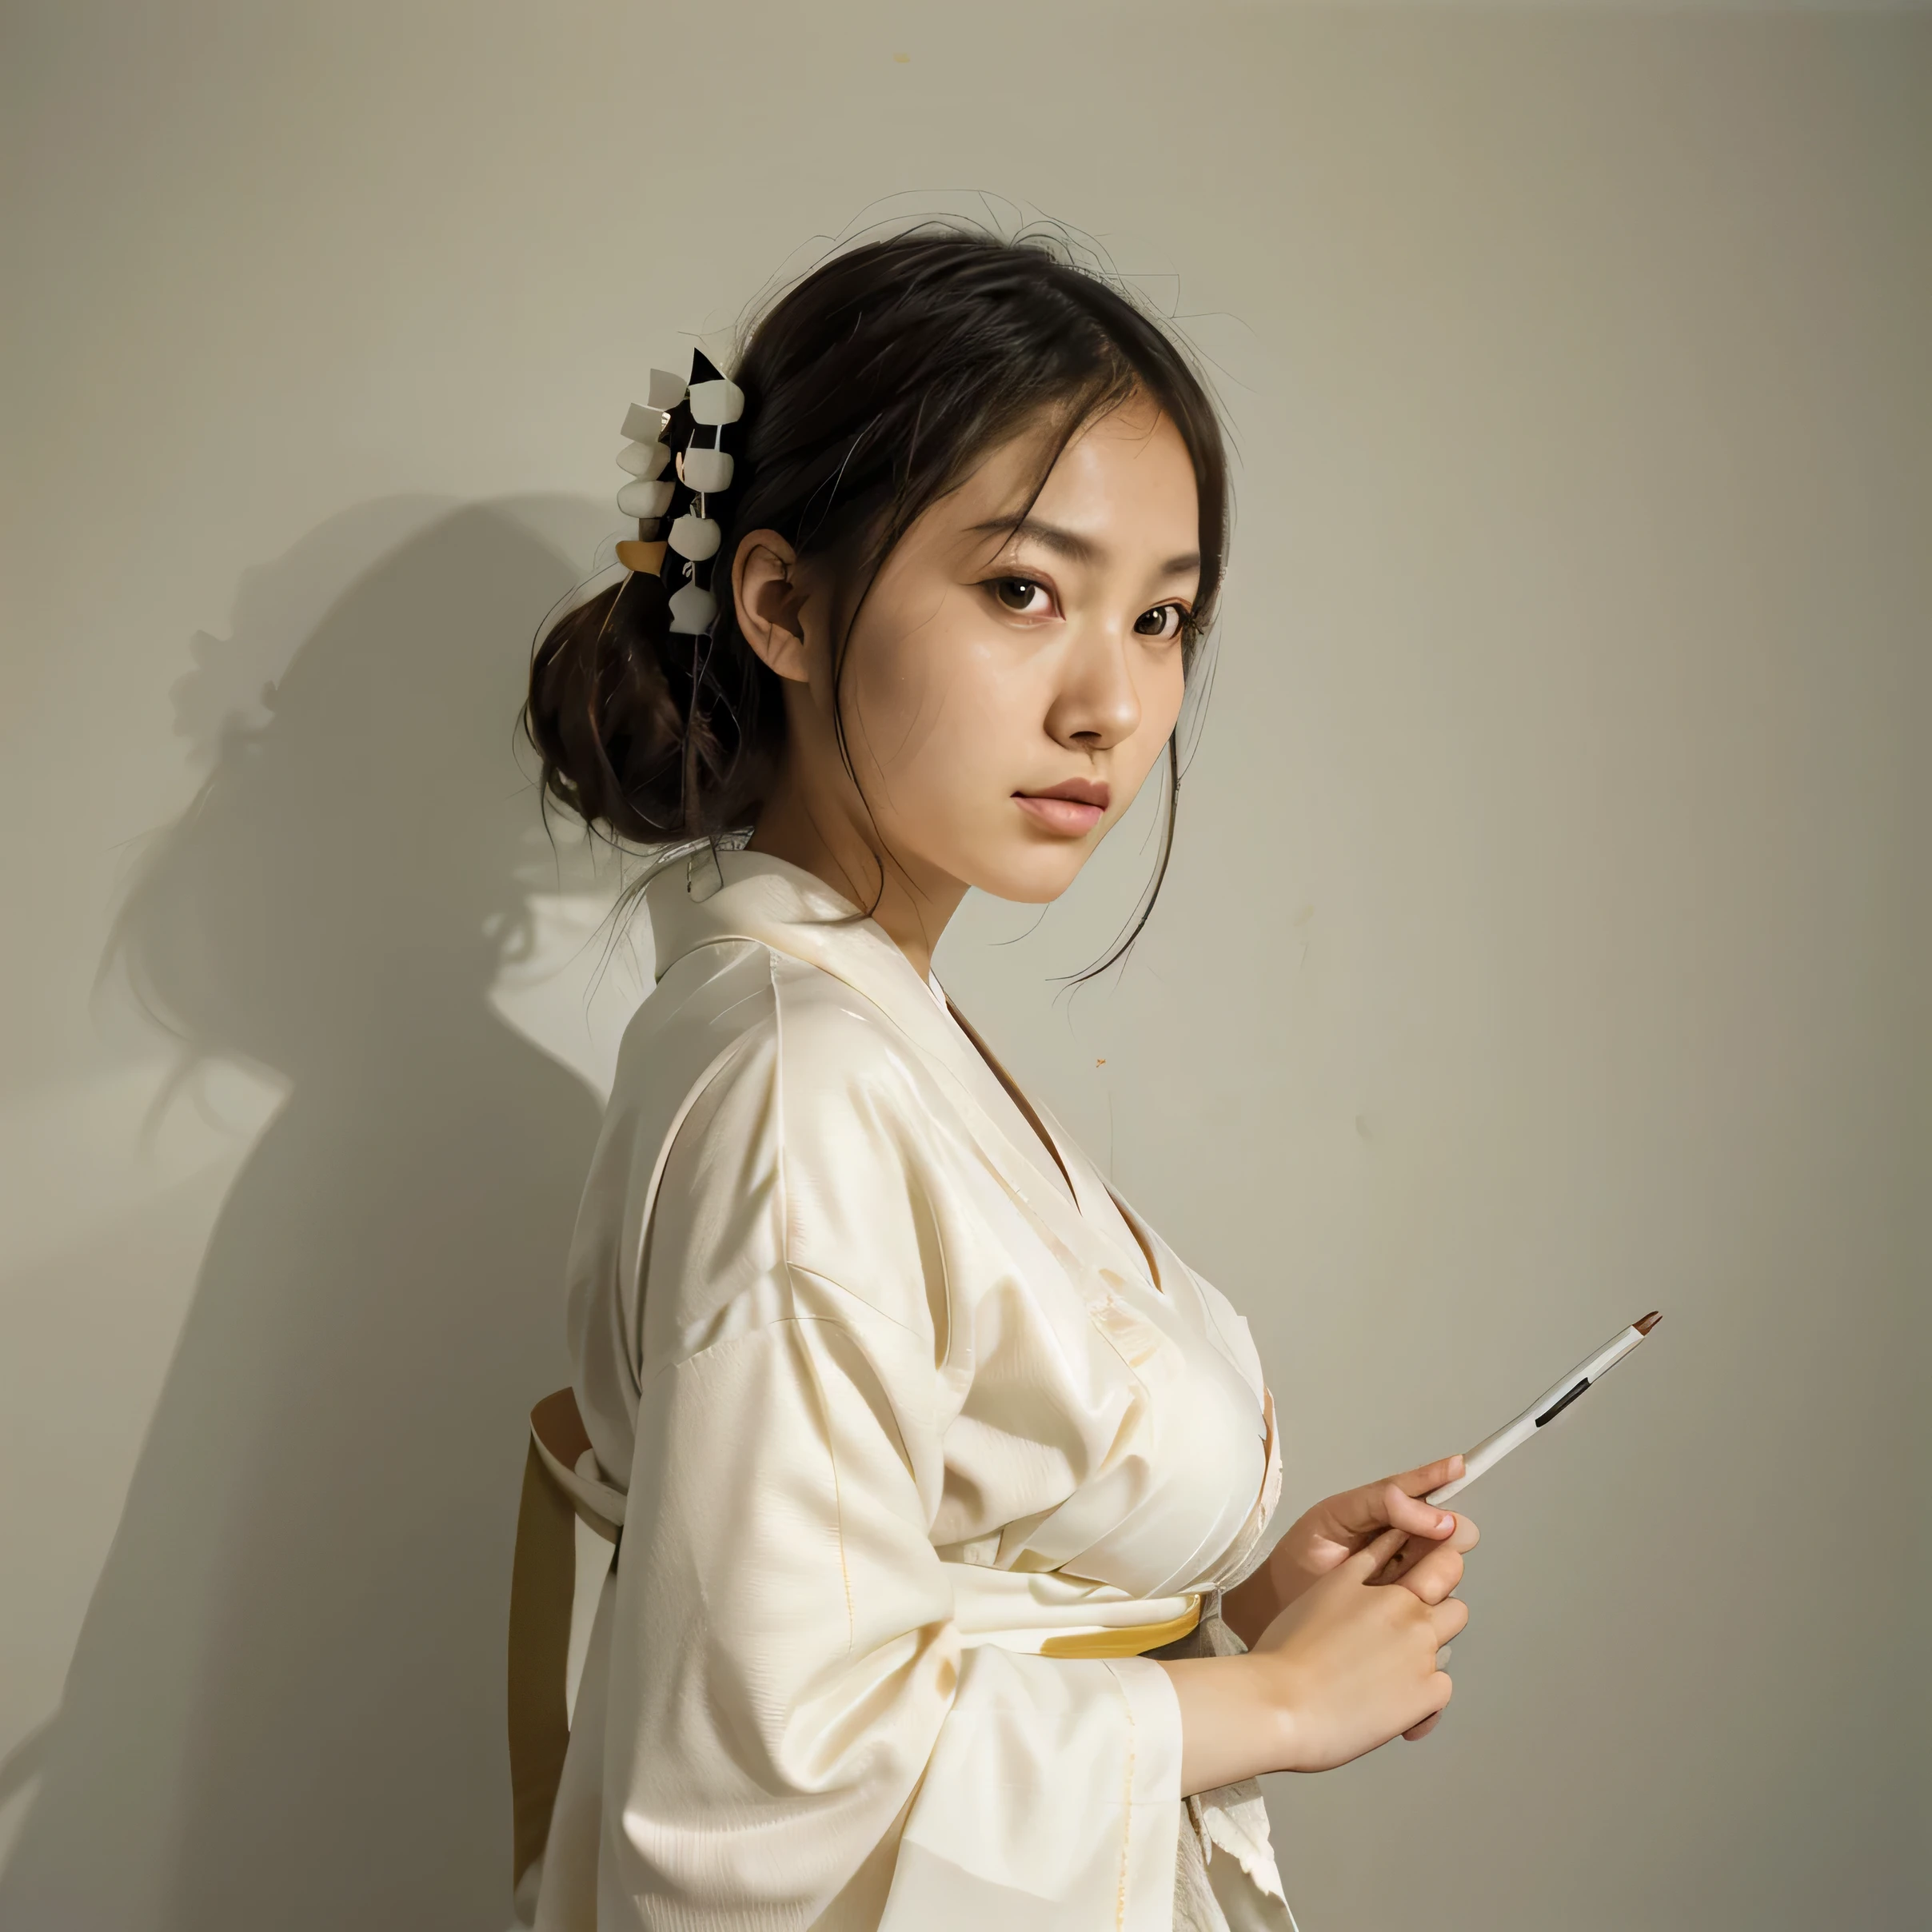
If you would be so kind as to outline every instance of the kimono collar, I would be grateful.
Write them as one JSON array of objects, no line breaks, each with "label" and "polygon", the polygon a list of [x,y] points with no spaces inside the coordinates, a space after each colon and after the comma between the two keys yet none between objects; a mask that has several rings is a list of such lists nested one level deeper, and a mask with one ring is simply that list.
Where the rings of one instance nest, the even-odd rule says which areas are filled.
[{"label": "kimono collar", "polygon": [[655,948],[655,976],[660,980],[676,961],[698,947],[733,938],[754,941],[823,969],[844,982],[884,1011],[921,1046],[956,1064],[963,1050],[978,1057],[959,1032],[935,987],[927,983],[882,927],[814,875],[782,858],[757,851],[705,848],[670,864],[645,888]]},{"label": "kimono collar", "polygon": [[810,872],[767,852],[707,847],[668,864],[645,888],[655,949],[655,977],[661,980],[677,961],[704,945],[736,939],[756,943],[823,970],[848,985],[880,1010],[951,1078],[958,1092],[1035,1181],[1024,1192],[1054,1223],[1070,1215],[1075,1224],[1117,1245],[1132,1271],[1152,1279],[1144,1245],[1132,1231],[1098,1173],[1090,1173],[1048,1115],[1036,1107],[1072,1181],[1072,1195],[1048,1151],[1025,1124],[997,1078],[948,1008],[942,992],[924,980],[884,928]]}]

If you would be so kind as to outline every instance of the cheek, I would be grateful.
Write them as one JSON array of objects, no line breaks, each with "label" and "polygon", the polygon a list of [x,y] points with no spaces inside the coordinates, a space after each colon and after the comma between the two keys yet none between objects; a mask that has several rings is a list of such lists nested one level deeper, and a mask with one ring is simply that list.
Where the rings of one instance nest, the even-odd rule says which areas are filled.
[{"label": "cheek", "polygon": [[869,786],[876,780],[899,813],[944,820],[973,809],[975,800],[1003,800],[1024,768],[1029,705],[1033,706],[1032,736],[1039,735],[1037,695],[1030,689],[1025,672],[970,625],[934,620],[853,665],[848,728]]},{"label": "cheek", "polygon": [[968,633],[960,637],[948,661],[944,713],[936,736],[949,741],[948,755],[960,764],[976,763],[990,772],[996,765],[1005,780],[1000,795],[1019,777],[1015,760],[1023,760],[1042,737],[1047,699],[1039,667],[999,641]]},{"label": "cheek", "polygon": [[968,633],[953,639],[943,653],[925,668],[924,698],[916,726],[908,732],[899,770],[907,798],[918,800],[934,834],[944,841],[968,832],[984,815],[1000,809],[1028,770],[1028,754],[1040,737],[1040,708],[1024,672],[996,647]]}]

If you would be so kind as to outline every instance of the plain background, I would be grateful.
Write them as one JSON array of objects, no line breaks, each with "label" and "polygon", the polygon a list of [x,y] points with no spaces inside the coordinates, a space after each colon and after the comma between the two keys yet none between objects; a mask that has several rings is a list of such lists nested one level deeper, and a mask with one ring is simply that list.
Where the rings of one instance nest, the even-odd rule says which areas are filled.
[{"label": "plain background", "polygon": [[1281,1407],[1293,1505],[1478,1437],[1625,1320],[1660,1304],[1667,1322],[1633,1363],[1470,1497],[1485,1531],[1440,1734],[1270,1791],[1282,1864],[1304,1930],[1905,1926],[1926,1717],[1916,1315],[1926,1287],[1925,662],[1932,595],[1932,22],[1904,13],[1014,4],[59,5],[8,8],[7,477],[0,1327],[0,1920],[25,1932],[496,1932],[509,1919],[500,1660],[524,1407],[564,1379],[557,1274],[617,1033],[640,991],[633,944],[597,931],[603,879],[545,844],[511,725],[533,629],[609,551],[617,423],[644,384],[841,233],[921,206],[1056,217],[1087,232],[1212,358],[1240,449],[1234,576],[1166,892],[1128,968],[1071,995],[1144,877],[1144,813],[1050,914],[972,903],[940,955],[954,996],[1159,1227],[1250,1314]]}]

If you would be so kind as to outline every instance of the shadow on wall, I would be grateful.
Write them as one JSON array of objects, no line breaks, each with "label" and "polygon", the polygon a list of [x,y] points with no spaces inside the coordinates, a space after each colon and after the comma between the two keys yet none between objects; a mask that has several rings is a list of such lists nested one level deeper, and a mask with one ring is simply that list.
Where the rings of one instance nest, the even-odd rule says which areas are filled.
[{"label": "shadow on wall", "polygon": [[509,1574],[528,1406],[567,1378],[560,1301],[564,1254],[601,1112],[592,1092],[498,1020],[486,998],[501,963],[528,939],[527,880],[554,887],[555,866],[511,741],[533,630],[598,534],[585,506],[544,501],[458,509],[402,501],[350,512],[244,583],[233,644],[197,645],[201,665],[176,693],[190,736],[223,708],[210,693],[274,652],[277,623],[350,583],[301,634],[261,721],[222,731],[211,776],[185,819],[159,840],[124,905],[116,952],[154,1010],[183,1036],[190,1057],[231,1056],[273,1071],[288,1097],[238,1175],[214,1227],[193,1302],[40,1764],[41,1783],[0,1886],[0,1923],[54,1932],[497,1932],[509,1921],[509,1813],[501,1690]]}]

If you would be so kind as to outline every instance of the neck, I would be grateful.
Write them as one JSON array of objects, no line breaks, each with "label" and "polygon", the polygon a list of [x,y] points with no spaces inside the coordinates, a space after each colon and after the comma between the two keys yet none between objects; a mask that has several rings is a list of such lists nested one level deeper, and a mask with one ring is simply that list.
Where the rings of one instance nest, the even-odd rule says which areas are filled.
[{"label": "neck", "polygon": [[887,934],[924,979],[929,974],[936,944],[968,890],[964,883],[889,853],[857,798],[812,798],[796,784],[789,770],[784,772],[760,813],[748,848],[770,854],[810,872],[867,913]]}]

